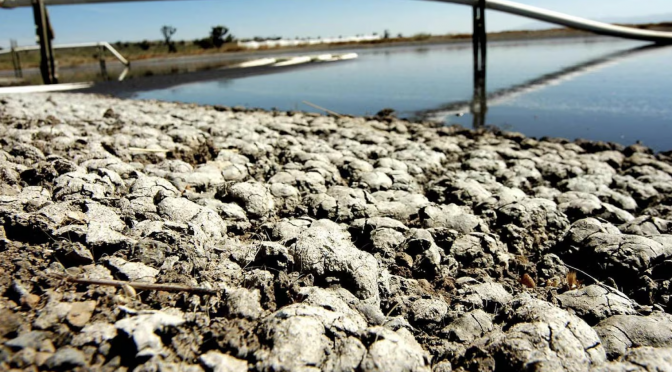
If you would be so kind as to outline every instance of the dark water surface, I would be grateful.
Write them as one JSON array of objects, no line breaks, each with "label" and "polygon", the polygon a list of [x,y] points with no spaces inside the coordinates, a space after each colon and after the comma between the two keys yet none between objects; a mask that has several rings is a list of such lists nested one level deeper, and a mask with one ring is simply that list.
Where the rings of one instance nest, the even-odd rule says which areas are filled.
[{"label": "dark water surface", "polygon": [[[546,136],[613,141],[627,145],[639,141],[659,151],[672,150],[672,47],[650,48],[644,43],[601,38],[523,42],[498,42],[489,44],[487,59],[487,79],[488,107],[485,124],[537,137]],[[136,92],[132,98],[189,102],[233,106],[238,105],[268,109],[317,111],[301,102],[305,100],[340,113],[358,115],[371,115],[384,108],[394,108],[400,117],[422,117],[472,127],[469,104],[473,94],[472,55],[471,44],[433,46],[420,48],[410,47],[360,50],[357,60],[308,66],[281,73],[233,79],[224,79],[181,85],[166,89]]]}]

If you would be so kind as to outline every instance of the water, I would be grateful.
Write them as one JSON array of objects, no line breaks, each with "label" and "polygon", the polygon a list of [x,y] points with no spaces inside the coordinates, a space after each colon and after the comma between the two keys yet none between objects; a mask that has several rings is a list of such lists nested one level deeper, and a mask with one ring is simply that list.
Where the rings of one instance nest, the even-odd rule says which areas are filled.
[{"label": "water", "polygon": [[[587,39],[568,39],[539,42],[497,42],[488,44],[487,77],[488,108],[485,120],[486,124],[536,137],[546,136],[611,141],[627,145],[639,141],[659,151],[672,149],[672,58],[672,47],[642,49],[645,43],[597,38]],[[473,95],[472,52],[470,44],[421,47],[407,47],[360,50],[358,60],[307,66],[287,72],[234,79],[223,79],[176,86],[172,88],[134,93],[134,98],[163,100],[287,110],[317,111],[301,101],[305,100],[340,113],[358,115],[371,115],[384,108],[394,108],[400,117],[422,117],[471,127],[473,120],[468,106]]]}]

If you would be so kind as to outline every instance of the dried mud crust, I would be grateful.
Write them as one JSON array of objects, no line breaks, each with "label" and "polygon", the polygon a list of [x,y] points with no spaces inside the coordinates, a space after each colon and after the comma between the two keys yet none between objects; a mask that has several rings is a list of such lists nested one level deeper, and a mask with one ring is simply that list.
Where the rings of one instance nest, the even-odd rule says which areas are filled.
[{"label": "dried mud crust", "polygon": [[[554,139],[535,140],[516,133],[476,131],[401,121],[391,117],[338,117],[117,99],[91,95],[50,94],[0,98],[0,370],[35,371],[467,371],[557,370],[576,371],[672,370],[672,163],[669,153],[654,154],[644,146]],[[206,289],[207,294],[86,283],[101,280]]]}]

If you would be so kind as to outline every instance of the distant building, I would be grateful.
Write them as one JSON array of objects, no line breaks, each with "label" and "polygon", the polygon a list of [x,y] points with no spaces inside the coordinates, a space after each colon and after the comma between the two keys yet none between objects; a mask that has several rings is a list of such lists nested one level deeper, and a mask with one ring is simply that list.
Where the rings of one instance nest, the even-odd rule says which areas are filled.
[{"label": "distant building", "polygon": [[332,38],[304,39],[280,39],[260,41],[237,41],[237,46],[248,49],[270,48],[281,47],[307,45],[327,44],[338,43],[346,43],[373,41],[382,39],[382,36],[378,35],[366,35],[362,36],[356,36]]}]

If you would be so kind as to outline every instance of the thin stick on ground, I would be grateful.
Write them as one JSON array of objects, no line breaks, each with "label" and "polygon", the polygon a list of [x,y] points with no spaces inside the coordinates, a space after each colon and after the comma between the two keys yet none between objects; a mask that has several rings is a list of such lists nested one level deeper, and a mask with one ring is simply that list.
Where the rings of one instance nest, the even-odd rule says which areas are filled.
[{"label": "thin stick on ground", "polygon": [[618,289],[605,284],[602,282],[584,271],[572,266],[567,264],[563,264],[568,268],[580,273],[594,281],[598,285],[604,288],[608,291],[614,293],[623,298],[638,306],[637,302],[631,299],[626,295]]},{"label": "thin stick on ground", "polygon": [[128,150],[133,152],[144,153],[165,153],[170,152],[170,150],[164,149],[150,149],[133,147],[129,147]]},{"label": "thin stick on ground", "polygon": [[321,110],[337,117],[341,117],[343,116],[331,110],[321,107],[310,102],[304,100],[303,103],[319,110]]},{"label": "thin stick on ground", "polygon": [[151,290],[171,292],[185,292],[195,294],[207,294],[211,295],[219,292],[218,290],[205,288],[180,285],[164,284],[153,284],[137,282],[133,282],[113,280],[100,280],[76,278],[71,276],[57,274],[53,274],[53,276],[64,281],[77,284],[111,286],[123,288],[125,286],[129,286],[137,290]]}]

